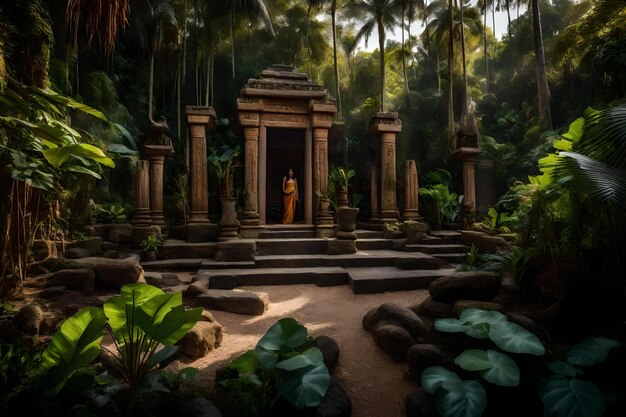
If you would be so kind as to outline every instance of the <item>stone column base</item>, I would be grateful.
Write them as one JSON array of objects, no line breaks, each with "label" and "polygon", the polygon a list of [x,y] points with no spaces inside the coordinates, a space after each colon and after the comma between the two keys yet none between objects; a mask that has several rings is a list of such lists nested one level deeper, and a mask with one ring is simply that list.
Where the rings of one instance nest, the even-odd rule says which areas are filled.
[{"label": "stone column base", "polygon": [[416,220],[420,219],[418,209],[404,209],[402,215],[403,220],[413,220],[418,221]]},{"label": "stone column base", "polygon": [[218,242],[228,241],[238,239],[240,238],[238,233],[239,229],[239,226],[219,226],[219,229]]},{"label": "stone column base", "polygon": [[325,239],[334,236],[335,233],[334,224],[330,223],[331,224],[318,224],[316,227],[316,237],[318,238]]},{"label": "stone column base", "polygon": [[328,240],[327,253],[329,255],[352,254],[356,253],[356,240],[347,240],[339,239],[337,240]]},{"label": "stone column base", "polygon": [[380,215],[381,221],[386,222],[395,222],[399,219],[399,215],[398,211],[393,210],[395,211],[381,211]]},{"label": "stone column base", "polygon": [[152,218],[150,214],[150,210],[147,208],[143,208],[141,209],[136,209],[135,214],[130,222],[135,226],[142,227],[150,226],[152,222]]},{"label": "stone column base", "polygon": [[218,227],[216,224],[206,223],[194,223],[196,222],[187,224],[187,242],[192,243],[211,242],[215,242],[217,239],[218,231]]},{"label": "stone column base", "polygon": [[195,212],[191,211],[189,219],[189,223],[198,224],[207,224],[211,222],[208,218],[208,212],[206,211]]},{"label": "stone column base", "polygon": [[242,223],[239,229],[239,234],[242,239],[257,239],[260,233],[265,230],[265,226],[260,224],[247,225],[242,219]]}]

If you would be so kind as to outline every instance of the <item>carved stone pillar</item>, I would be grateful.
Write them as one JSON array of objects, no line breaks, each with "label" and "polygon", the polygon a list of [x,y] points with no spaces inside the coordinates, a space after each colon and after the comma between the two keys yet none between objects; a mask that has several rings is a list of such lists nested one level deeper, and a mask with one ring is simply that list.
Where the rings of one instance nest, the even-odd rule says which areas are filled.
[{"label": "carved stone pillar", "polygon": [[186,106],[187,123],[190,134],[190,182],[191,192],[190,215],[189,223],[193,224],[204,223],[209,223],[208,214],[208,180],[207,161],[206,130],[212,131],[216,125],[216,117],[215,112],[212,107]]},{"label": "carved stone pillar", "polygon": [[150,197],[149,162],[146,160],[138,160],[136,166],[136,177],[135,200],[136,206],[135,214],[131,222],[135,226],[148,226],[151,224],[150,207]]},{"label": "carved stone pillar", "polygon": [[242,215],[242,226],[260,226],[258,210],[258,172],[259,150],[259,127],[244,127],[245,149],[245,188],[247,192],[245,202],[245,209]]},{"label": "carved stone pillar", "polygon": [[267,198],[266,194],[267,180],[266,176],[267,172],[267,130],[265,126],[260,126],[259,131],[258,171],[258,213],[261,224],[265,224],[266,220],[266,210]]},{"label": "carved stone pillar", "polygon": [[462,160],[463,165],[462,169],[464,198],[463,208],[465,216],[469,219],[470,223],[474,219],[476,207],[476,195],[475,172],[475,159],[480,152],[480,148],[462,147],[456,150],[452,155],[454,157]]},{"label": "carved stone pillar", "polygon": [[370,185],[371,199],[370,203],[371,205],[371,216],[370,221],[374,222],[378,222],[380,218],[379,203],[379,194],[378,190],[379,186],[378,163],[376,159],[371,161],[370,168],[371,187]]},{"label": "carved stone pillar", "polygon": [[313,155],[312,132],[310,128],[307,128],[305,132],[305,144],[304,151],[305,155],[304,162],[304,220],[306,224],[313,224],[313,213],[319,211],[319,206],[314,209],[313,194],[313,177],[312,173]]},{"label": "carved stone pillar", "polygon": [[163,213],[163,172],[165,156],[172,155],[174,152],[171,145],[144,145],[144,150],[149,159],[149,166],[150,176],[149,180],[150,186],[150,214],[152,219],[151,224],[161,226],[165,225]]},{"label": "carved stone pillar", "polygon": [[396,134],[401,131],[401,122],[398,117],[398,113],[387,113],[379,112],[370,122],[370,132],[380,137],[380,155],[381,159],[380,168],[380,190],[381,196],[380,200],[381,218],[384,221],[395,221],[398,217],[398,213],[396,201]]},{"label": "carved stone pillar", "polygon": [[418,190],[419,192],[417,167],[414,160],[407,160],[405,164],[405,179],[404,183],[405,187],[405,208],[403,212],[403,218],[406,220],[416,220],[419,218],[418,207]]}]

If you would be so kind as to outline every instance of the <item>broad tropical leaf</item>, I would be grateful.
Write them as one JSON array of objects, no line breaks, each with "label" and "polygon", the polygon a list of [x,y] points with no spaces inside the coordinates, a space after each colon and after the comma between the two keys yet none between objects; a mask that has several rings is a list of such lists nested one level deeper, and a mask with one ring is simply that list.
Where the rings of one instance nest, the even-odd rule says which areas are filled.
[{"label": "broad tropical leaf", "polygon": [[[497,311],[493,311],[478,309],[465,309],[461,314],[459,320],[460,321],[465,324],[482,324],[480,323],[492,324],[506,322],[508,317]],[[496,215],[497,218],[497,212]]]},{"label": "broad tropical leaf", "polygon": [[316,366],[323,363],[323,355],[319,348],[315,347],[312,347],[307,350],[301,354],[291,358],[281,361],[276,364],[276,368],[288,371],[291,371],[310,366]]},{"label": "broad tropical leaf", "polygon": [[425,369],[421,376],[421,380],[422,386],[427,392],[434,395],[436,391],[444,382],[449,381],[462,382],[458,375],[441,366],[428,367],[430,368]]},{"label": "broad tropical leaf", "polygon": [[486,392],[481,384],[477,381],[446,381],[436,390],[436,409],[438,414],[442,417],[480,417],[486,408],[487,402]]},{"label": "broad tropical leaf", "polygon": [[594,382],[577,379],[573,379],[569,380],[562,376],[554,376],[549,378],[543,391],[542,399],[544,403],[544,414],[548,417],[600,417],[604,415],[606,404],[602,393]]},{"label": "broad tropical leaf", "polygon": [[444,332],[458,333],[461,332],[465,333],[470,336],[475,338],[484,339],[488,338],[489,334],[489,325],[485,323],[473,324],[469,323],[465,324],[460,320],[456,319],[447,318],[445,319],[438,319],[435,323],[435,329]]},{"label": "broad tropical leaf", "polygon": [[293,349],[300,346],[306,342],[308,335],[306,328],[292,318],[286,318],[280,320],[272,326],[257,344],[256,349],[258,359],[261,365],[265,369],[272,369],[276,364],[277,352],[284,348],[288,348]]},{"label": "broad tropical leaf", "polygon": [[593,337],[585,339],[576,345],[568,352],[567,361],[569,364],[581,366],[588,366],[597,364],[603,362],[608,356],[611,349],[621,346],[621,343],[612,339],[601,337]]},{"label": "broad tropical leaf", "polygon": [[50,375],[54,378],[56,384],[52,391],[53,395],[60,390],[67,379],[78,369],[87,365],[97,358],[100,352],[100,344],[102,340],[106,323],[106,318],[101,308],[93,307],[85,307],[64,322],[59,331],[56,332],[42,356],[42,368],[49,371]]},{"label": "broad tropical leaf", "polygon": [[545,348],[540,340],[533,334],[517,324],[510,322],[505,322],[501,323],[497,323],[491,326],[489,332],[489,337],[499,348],[508,352],[517,353],[525,353],[540,356],[545,353]]},{"label": "broad tropical leaf", "polygon": [[487,381],[500,386],[514,387],[519,385],[520,375],[520,371],[514,360],[509,356],[494,350],[488,350],[486,352],[489,362],[493,365],[489,368],[481,372],[481,376]]},{"label": "broad tropical leaf", "polygon": [[283,372],[279,371],[276,376],[276,385],[279,392],[283,397],[300,409],[307,407],[314,407],[318,406],[325,395],[330,383],[330,378],[327,367],[322,363],[318,365],[314,365],[287,372]]},{"label": "broad tropical leaf", "polygon": [[553,362],[547,362],[547,366],[550,370],[559,375],[567,377],[573,377],[583,372],[580,369],[576,368],[569,364],[565,362],[561,361],[555,361]]}]

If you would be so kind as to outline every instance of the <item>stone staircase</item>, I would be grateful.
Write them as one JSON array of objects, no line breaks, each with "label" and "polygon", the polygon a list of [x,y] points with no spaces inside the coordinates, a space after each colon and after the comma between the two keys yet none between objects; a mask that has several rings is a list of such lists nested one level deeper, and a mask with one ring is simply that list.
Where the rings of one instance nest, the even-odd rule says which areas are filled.
[{"label": "stone staircase", "polygon": [[267,226],[256,241],[256,253],[254,261],[244,262],[219,262],[214,259],[217,242],[193,243],[170,239],[165,241],[163,249],[165,259],[143,263],[144,269],[149,271],[178,270],[197,271],[199,277],[209,278],[211,288],[227,289],[242,286],[267,285],[311,284],[321,286],[350,285],[354,293],[376,293],[386,291],[426,288],[435,279],[455,272],[456,268],[452,263],[462,262],[468,249],[462,244],[452,243],[440,236],[429,238],[417,245],[402,245],[400,241],[384,239],[382,231],[357,230],[357,253],[345,255],[326,255],[328,240],[316,238],[314,226],[307,225]]}]

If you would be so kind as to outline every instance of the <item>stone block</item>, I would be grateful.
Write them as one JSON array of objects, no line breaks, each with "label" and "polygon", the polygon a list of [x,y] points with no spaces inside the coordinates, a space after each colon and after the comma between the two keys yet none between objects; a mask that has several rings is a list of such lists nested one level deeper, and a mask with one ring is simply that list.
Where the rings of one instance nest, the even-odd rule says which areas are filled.
[{"label": "stone block", "polygon": [[237,288],[238,284],[236,276],[228,274],[218,274],[214,275],[211,275],[209,279],[209,288],[214,289],[232,289]]},{"label": "stone block", "polygon": [[177,344],[181,346],[181,352],[186,356],[194,360],[202,357],[206,355],[212,350],[217,348],[221,345],[223,330],[219,323],[215,321],[198,321]]},{"label": "stone block", "polygon": [[218,233],[218,227],[216,224],[204,223],[192,223],[187,225],[187,242],[192,243],[208,242],[212,242],[217,241]]},{"label": "stone block", "polygon": [[91,256],[95,256],[101,254],[102,250],[101,246],[103,241],[102,237],[90,237],[85,239],[84,239],[77,242],[77,247],[84,248],[88,250]]},{"label": "stone block", "polygon": [[134,248],[140,248],[141,242],[147,238],[148,236],[152,235],[156,236],[161,239],[162,237],[162,232],[160,226],[153,225],[149,226],[133,227],[132,238],[132,243]]},{"label": "stone block", "polygon": [[328,240],[327,245],[327,255],[333,255],[352,254],[356,253],[356,244],[355,240]]},{"label": "stone block", "polygon": [[223,262],[242,262],[255,261],[256,244],[254,240],[240,239],[235,240],[230,240],[217,243],[217,249],[215,255],[215,260]]},{"label": "stone block", "polygon": [[50,275],[46,280],[46,287],[65,286],[67,289],[88,292],[94,291],[95,283],[95,274],[93,270],[88,268],[82,268],[78,269],[68,269],[60,270]]},{"label": "stone block", "polygon": [[500,287],[500,280],[497,274],[483,271],[468,271],[464,272],[457,272],[451,275],[439,278],[431,283],[429,287],[429,291],[433,300],[442,302],[453,303],[459,300],[468,300],[489,301],[498,294]]},{"label": "stone block", "polygon": [[265,293],[258,293],[240,290],[224,290],[210,289],[196,297],[197,302],[201,305],[207,308],[226,311],[239,314],[250,315],[263,315],[269,306],[269,296]]},{"label": "stone block", "polygon": [[70,248],[65,251],[64,256],[67,259],[79,259],[89,257],[91,256],[91,252],[88,249],[84,248],[76,247],[72,247],[74,248]]}]

